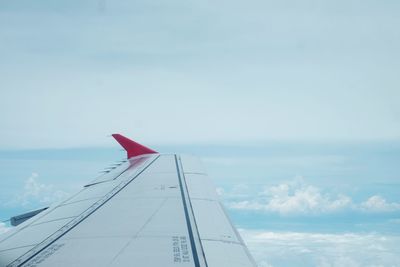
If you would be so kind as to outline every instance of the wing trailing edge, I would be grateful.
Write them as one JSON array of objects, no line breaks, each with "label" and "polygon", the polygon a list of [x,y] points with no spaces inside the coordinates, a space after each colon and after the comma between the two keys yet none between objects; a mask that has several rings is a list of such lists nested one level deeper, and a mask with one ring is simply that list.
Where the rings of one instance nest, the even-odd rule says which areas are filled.
[{"label": "wing trailing edge", "polygon": [[127,156],[128,160],[129,158],[145,154],[154,154],[159,153],[134,141],[129,139],[126,137],[120,134],[112,134],[113,138],[127,151]]}]

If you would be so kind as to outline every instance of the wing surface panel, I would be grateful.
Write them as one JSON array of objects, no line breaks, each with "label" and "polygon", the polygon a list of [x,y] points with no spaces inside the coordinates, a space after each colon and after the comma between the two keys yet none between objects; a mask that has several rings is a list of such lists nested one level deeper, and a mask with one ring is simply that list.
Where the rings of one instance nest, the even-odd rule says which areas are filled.
[{"label": "wing surface panel", "polygon": [[[63,202],[55,205],[43,212],[19,225],[5,235],[1,237],[0,244],[0,266],[18,266],[25,258],[36,254],[40,246],[47,246],[48,242],[52,243],[57,236],[69,230],[75,223],[89,215],[98,207],[101,200],[105,200],[109,197],[108,194],[112,193],[116,189],[128,178],[135,175],[148,165],[155,156],[148,156],[137,157],[131,160],[132,165],[122,173],[116,172],[115,177],[112,181],[105,183],[98,184],[84,188],[79,192]],[[21,259],[12,264],[8,260],[10,254],[16,255],[18,252]],[[27,246],[35,246],[29,248]]]},{"label": "wing surface panel", "polygon": [[[46,218],[54,219],[63,213],[63,210],[74,218],[70,223],[75,220],[76,224],[71,226],[60,220],[59,224],[50,232],[64,228],[69,229],[52,240],[45,246],[41,243],[34,248],[9,266],[65,266],[66,262],[71,266],[126,266],[135,262],[139,266],[174,266],[178,265],[184,267],[195,266],[201,267],[197,253],[202,254],[200,248],[193,248],[193,237],[189,233],[192,229],[188,227],[188,215],[185,208],[184,198],[187,194],[180,185],[181,181],[177,171],[177,164],[175,155],[161,155],[137,176],[129,168],[117,178],[106,182],[92,185],[84,190],[41,218],[44,222],[37,220],[43,226],[56,221],[46,221]],[[84,212],[93,207],[95,205],[96,210],[87,215],[83,216],[78,212],[84,208]],[[118,192],[110,195],[110,187],[112,191],[121,186],[117,183],[125,183]],[[109,195],[110,199],[98,205],[94,204],[99,202]],[[31,232],[36,225],[32,224],[26,233]],[[45,235],[37,239],[46,239]],[[85,252],[79,254],[80,249]]]},{"label": "wing surface panel", "polygon": [[[120,164],[110,169],[97,177],[85,186],[89,186],[95,184],[113,180],[120,176],[120,175],[133,165],[133,164],[134,163],[127,160]],[[138,163],[139,159],[136,159],[136,164]]]},{"label": "wing surface panel", "polygon": [[184,155],[180,157],[181,169],[186,182],[198,232],[208,267],[228,266],[233,267],[252,267],[256,266],[254,259],[251,256],[246,246],[227,215],[216,193],[215,187],[212,181],[207,175],[201,162],[197,158],[190,156]]}]

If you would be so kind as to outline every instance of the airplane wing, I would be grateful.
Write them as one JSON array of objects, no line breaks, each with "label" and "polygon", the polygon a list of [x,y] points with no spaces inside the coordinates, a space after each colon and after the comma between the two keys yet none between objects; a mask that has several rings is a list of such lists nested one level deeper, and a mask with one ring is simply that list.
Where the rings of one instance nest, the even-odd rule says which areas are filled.
[{"label": "airplane wing", "polygon": [[239,267],[256,266],[243,241],[228,217],[217,196],[212,182],[205,172],[199,160],[193,157],[173,154],[161,154],[117,134],[113,137],[127,150],[128,159],[116,168],[84,186],[80,191],[62,202],[48,208],[0,236],[0,266],[12,267],[17,266],[55,266],[59,267],[70,266],[110,266],[181,267]]}]

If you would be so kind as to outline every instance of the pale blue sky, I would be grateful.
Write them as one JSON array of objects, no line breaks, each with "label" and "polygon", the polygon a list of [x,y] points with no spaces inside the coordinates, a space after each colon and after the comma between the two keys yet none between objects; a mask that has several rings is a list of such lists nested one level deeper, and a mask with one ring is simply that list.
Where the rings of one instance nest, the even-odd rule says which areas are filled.
[{"label": "pale blue sky", "polygon": [[133,1],[6,1],[0,2],[0,121],[0,147],[5,148],[88,146],[108,144],[101,137],[116,131],[132,134],[146,143],[190,143],[253,142],[273,140],[391,140],[400,138],[400,92],[399,88],[400,34],[398,30],[400,5],[397,1],[245,1],[159,1],[155,2]]}]

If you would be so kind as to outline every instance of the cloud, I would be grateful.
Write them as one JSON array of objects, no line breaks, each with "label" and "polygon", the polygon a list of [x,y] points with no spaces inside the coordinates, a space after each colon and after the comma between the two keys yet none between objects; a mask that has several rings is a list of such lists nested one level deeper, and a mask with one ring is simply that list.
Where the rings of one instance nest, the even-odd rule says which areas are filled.
[{"label": "cloud", "polygon": [[2,234],[8,231],[10,228],[6,226],[6,224],[2,222],[0,222],[0,234]]},{"label": "cloud", "polygon": [[45,204],[47,205],[60,200],[68,196],[66,192],[59,190],[55,189],[53,185],[49,184],[40,183],[38,180],[39,175],[36,173],[32,173],[30,177],[25,180],[23,191],[17,194],[15,198],[8,204],[13,206],[18,205],[23,206],[27,206],[31,204]]},{"label": "cloud", "polygon": [[352,199],[345,195],[332,196],[326,193],[324,193],[317,187],[307,184],[300,178],[290,182],[268,187],[258,195],[256,199],[233,202],[229,204],[229,207],[234,209],[255,210],[276,213],[283,215],[305,214],[322,213],[327,213],[339,211],[352,205]]},{"label": "cloud", "polygon": [[[239,194],[237,199],[229,202],[228,207],[232,209],[243,210],[248,210],[275,213],[285,216],[292,215],[310,215],[336,213],[346,211],[353,211],[369,213],[374,212],[389,212],[400,211],[400,203],[388,203],[383,197],[376,195],[372,196],[364,202],[355,204],[351,197],[344,194],[330,194],[315,186],[307,184],[301,177],[288,182],[283,183],[265,188],[262,192],[259,192],[255,198],[249,197],[243,201],[243,195]],[[227,193],[228,199],[232,199],[232,193]]]},{"label": "cloud", "polygon": [[400,203],[394,203],[396,202],[389,203],[382,197],[378,195],[374,195],[369,198],[365,202],[361,203],[360,208],[365,211],[370,212],[389,212],[396,211],[400,210]]},{"label": "cloud", "polygon": [[398,250],[400,243],[400,236],[396,235],[385,236],[373,233],[360,234],[352,233],[336,234],[314,233],[288,232],[276,232],[245,230],[239,230],[242,236],[259,265],[260,266],[300,266],[340,267],[344,266],[348,267],[373,266],[400,266],[400,254]]}]

